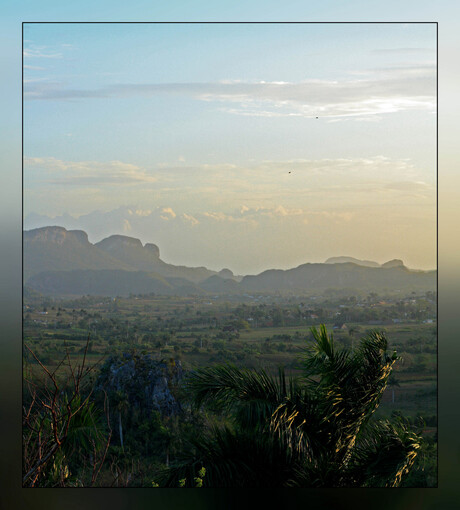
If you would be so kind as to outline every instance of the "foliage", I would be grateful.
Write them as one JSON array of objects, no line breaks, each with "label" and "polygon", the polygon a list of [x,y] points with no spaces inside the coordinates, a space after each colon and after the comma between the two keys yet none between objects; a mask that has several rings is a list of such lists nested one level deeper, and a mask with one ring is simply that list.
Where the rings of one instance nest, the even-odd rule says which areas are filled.
[{"label": "foliage", "polygon": [[210,402],[228,414],[230,420],[227,426],[215,427],[190,441],[182,456],[167,472],[164,483],[168,486],[177,486],[180,479],[193,480],[200,465],[205,467],[208,487],[271,487],[296,486],[305,487],[398,486],[415,461],[421,441],[421,437],[410,431],[404,423],[371,420],[387,384],[393,366],[397,359],[396,353],[388,354],[386,335],[375,331],[369,333],[354,351],[336,349],[333,338],[322,324],[320,330],[312,329],[314,344],[302,355],[303,377],[299,380],[287,378],[281,368],[276,378],[262,370],[253,371],[229,365],[198,369],[190,376],[188,385],[197,406]]},{"label": "foliage", "polygon": [[110,423],[106,413],[108,434],[103,428],[99,413],[91,400],[92,392],[84,389],[84,384],[94,367],[86,367],[85,362],[89,344],[89,336],[81,365],[72,366],[68,352],[65,358],[59,363],[58,368],[64,365],[68,368],[68,379],[63,383],[59,381],[55,369],[52,373],[26,345],[30,354],[41,367],[44,378],[43,382],[29,377],[25,379],[26,394],[24,398],[23,417],[23,485],[31,487],[40,486],[58,486],[83,485],[83,480],[78,476],[72,477],[73,468],[80,468],[87,460],[89,469],[85,482],[89,486],[95,483],[106,455],[111,435]]},{"label": "foliage", "polygon": [[[120,375],[118,384],[96,385],[90,399],[93,408],[86,418],[77,414],[72,421],[78,433],[70,436],[45,468],[50,477],[41,476],[37,486],[68,486],[91,485],[93,462],[92,442],[97,436],[89,432],[93,423],[104,443],[109,431],[108,418],[113,429],[109,447],[95,484],[99,486],[151,486],[151,481],[162,482],[158,474],[169,464],[174,466],[194,458],[191,454],[200,450],[201,437],[212,439],[215,427],[221,431],[228,429],[232,436],[243,436],[242,417],[238,417],[238,408],[247,413],[251,406],[235,398],[231,408],[208,399],[198,408],[190,407],[184,395],[183,384],[172,380],[168,361],[162,371],[168,382],[168,387],[182,411],[175,415],[167,416],[156,406],[145,383],[150,369],[143,361],[146,353],[160,363],[173,356],[181,359],[185,376],[195,368],[225,363],[235,363],[243,370],[264,368],[267,376],[279,383],[278,365],[285,369],[285,385],[289,386],[289,375],[297,376],[295,383],[306,391],[308,384],[305,368],[296,357],[308,341],[317,344],[307,327],[326,321],[329,327],[344,323],[343,329],[334,329],[334,350],[337,354],[345,347],[357,351],[360,335],[369,333],[370,321],[380,322],[403,360],[395,364],[393,370],[402,386],[393,388],[391,375],[377,413],[373,414],[363,429],[371,425],[376,416],[394,421],[397,412],[411,420],[410,428],[421,429],[424,439],[411,471],[401,482],[401,486],[433,486],[436,482],[436,328],[429,319],[436,317],[436,304],[428,301],[425,295],[381,295],[372,297],[353,290],[351,298],[335,289],[326,296],[249,296],[224,302],[222,298],[205,296],[169,297],[148,295],[123,298],[85,297],[67,300],[25,295],[24,341],[51,373],[55,373],[60,390],[71,396],[71,386],[65,382],[67,366],[59,363],[64,351],[69,353],[73,364],[81,363],[86,354],[85,343],[90,328],[93,345],[92,354],[88,350],[87,365],[105,355],[107,363],[93,372],[94,380],[100,374],[106,383],[111,377],[111,365]],[[29,352],[25,352],[26,379],[42,388],[41,381],[47,377],[37,360]],[[24,404],[26,410],[32,400],[32,388],[25,381]],[[80,394],[84,400],[90,393],[93,383],[88,380]],[[285,484],[267,474],[260,484]],[[108,361],[113,356],[121,357],[125,369]],[[308,394],[311,401],[315,383],[321,378],[319,374],[311,376],[313,389]],[[211,473],[207,473],[205,486],[216,485]],[[271,415],[263,422],[267,427],[262,434],[270,434]],[[127,407],[117,396],[117,390],[127,395]],[[427,426],[420,426],[416,418],[422,412]],[[35,449],[36,435],[30,438],[29,453]],[[273,326],[276,313],[285,324]],[[260,453],[262,471],[268,463]],[[134,360],[136,375],[127,369]],[[185,472],[189,487],[194,486],[192,478]],[[84,330],[77,326],[82,319],[87,322]],[[102,459],[104,447],[97,451],[97,459]],[[427,440],[434,442],[430,448],[424,448]],[[250,323],[250,329],[244,328],[242,320]],[[291,470],[292,456],[285,461]],[[52,391],[53,385],[49,378],[48,385]]]}]

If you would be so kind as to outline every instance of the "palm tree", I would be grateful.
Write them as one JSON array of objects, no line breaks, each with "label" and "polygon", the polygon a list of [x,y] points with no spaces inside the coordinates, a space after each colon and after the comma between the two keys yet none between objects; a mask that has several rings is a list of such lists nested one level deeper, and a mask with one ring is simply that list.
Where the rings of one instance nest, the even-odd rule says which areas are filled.
[{"label": "palm tree", "polygon": [[353,327],[350,327],[348,330],[349,337],[351,338],[351,344],[352,352],[354,349],[354,336],[357,331],[357,328]]},{"label": "palm tree", "polygon": [[177,487],[180,480],[186,479],[191,484],[201,467],[206,466],[206,485],[218,487],[233,486],[249,486],[254,487],[281,486],[291,465],[290,453],[274,434],[269,433],[271,417],[279,405],[284,402],[288,394],[295,394],[295,381],[287,381],[282,370],[275,379],[263,371],[256,372],[227,365],[201,369],[193,374],[189,382],[189,389],[194,392],[195,405],[210,404],[217,410],[227,411],[231,417],[231,424],[222,428],[213,427],[201,435],[189,440],[189,444],[176,456],[176,461],[167,473],[165,485]]},{"label": "palm tree", "polygon": [[263,371],[254,371],[229,365],[199,369],[190,376],[188,387],[193,392],[195,405],[210,403],[227,413],[230,418],[229,424],[221,428],[215,427],[190,442],[189,446],[168,472],[164,485],[176,487],[179,479],[192,480],[203,465],[206,469],[206,485],[218,487],[231,486],[264,487],[300,486],[309,487],[397,486],[414,461],[420,444],[420,438],[407,430],[403,423],[393,424],[386,421],[372,421],[371,417],[377,408],[397,356],[386,354],[387,342],[384,334],[373,332],[363,339],[355,352],[335,349],[332,335],[328,335],[325,326],[321,325],[320,330],[312,329],[314,344],[303,356],[303,377],[298,380],[286,377],[281,368],[276,378]]},{"label": "palm tree", "polygon": [[399,380],[393,375],[392,374],[389,378],[388,382],[388,386],[391,387],[392,391],[392,404],[396,403],[395,402],[395,392],[394,388],[396,387],[400,387]]}]

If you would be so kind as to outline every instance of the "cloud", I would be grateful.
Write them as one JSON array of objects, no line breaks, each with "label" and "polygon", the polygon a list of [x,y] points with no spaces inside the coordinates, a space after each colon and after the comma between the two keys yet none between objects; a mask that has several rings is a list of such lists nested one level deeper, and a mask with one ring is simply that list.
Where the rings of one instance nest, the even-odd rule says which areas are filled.
[{"label": "cloud", "polygon": [[314,216],[320,211],[348,212],[406,206],[431,207],[435,200],[435,183],[409,159],[394,159],[378,155],[364,158],[336,158],[251,161],[246,164],[206,164],[183,168],[174,167],[174,172],[167,166],[150,170],[125,162],[65,161],[55,158],[26,157],[24,161],[25,194],[27,202],[42,203],[38,211],[47,211],[48,196],[53,196],[53,210],[83,211],[103,207],[109,210],[121,203],[140,203],[142,207],[131,207],[125,214],[131,225],[138,221],[150,222],[153,217],[163,226],[178,223],[199,229],[206,225],[245,225],[250,229],[262,224],[290,222],[313,225],[318,221],[343,221],[341,217]]},{"label": "cloud", "polygon": [[410,47],[400,47],[398,48],[384,48],[371,50],[371,54],[388,55],[413,55],[433,53],[436,51],[432,48]]},{"label": "cloud", "polygon": [[414,182],[410,181],[400,181],[396,182],[389,183],[386,187],[388,189],[398,190],[405,191],[419,191],[428,189],[429,185],[427,183],[419,181]]},{"label": "cloud", "polygon": [[149,210],[145,210],[137,208],[134,211],[130,209],[128,209],[128,213],[131,215],[135,215],[139,217],[146,217],[152,214],[152,210],[148,209]]},{"label": "cloud", "polygon": [[410,196],[417,197],[428,197],[434,194],[434,187],[424,182],[420,181],[397,181],[395,182],[388,183],[385,187],[386,190],[401,192]]},{"label": "cloud", "polygon": [[45,70],[45,68],[44,67],[28,65],[25,64],[24,67],[24,69],[29,70]]},{"label": "cloud", "polygon": [[[95,242],[115,233],[126,234],[159,245],[164,261],[182,265],[204,265],[210,268],[230,267],[239,274],[257,272],[274,267],[292,267],[307,262],[319,261],[336,254],[351,253],[358,247],[380,256],[360,256],[367,259],[386,260],[393,258],[403,258],[402,246],[407,246],[408,252],[416,253],[423,249],[435,250],[435,210],[432,206],[415,208],[402,199],[391,207],[378,206],[361,208],[354,203],[326,205],[321,201],[315,204],[308,202],[302,207],[296,208],[281,200],[268,207],[244,207],[206,209],[202,212],[182,212],[164,222],[165,210],[177,210],[170,204],[165,202],[163,206],[153,207],[150,214],[136,214],[135,211],[147,211],[139,206],[123,206],[106,212],[96,211],[73,218],[67,214],[53,218],[26,214],[23,225],[26,230],[48,225],[60,225],[70,229],[82,229],[88,233],[91,242]],[[65,211],[66,205],[65,200],[61,205]],[[53,200],[50,206],[56,206]]]},{"label": "cloud", "polygon": [[193,216],[189,214],[185,213],[181,215],[183,216],[182,217],[185,221],[186,222],[190,223],[193,226],[198,225],[200,222]]},{"label": "cloud", "polygon": [[335,223],[344,222],[349,222],[354,216],[355,212],[345,211],[326,211],[312,207],[304,208],[293,208],[280,204],[270,207],[246,207],[243,212],[241,208],[233,212],[211,211],[204,212],[196,215],[200,220],[200,222],[209,221],[227,223],[245,223],[252,226],[300,223],[304,224],[326,220],[330,220]]},{"label": "cloud", "polygon": [[223,212],[205,212],[204,211],[203,216],[209,219],[220,222],[225,221],[231,221],[235,219],[232,216],[224,214]]},{"label": "cloud", "polygon": [[65,161],[50,157],[46,158],[28,157],[24,157],[24,168],[28,175],[33,177],[38,172],[40,176],[40,181],[44,184],[75,186],[108,185],[119,185],[123,186],[137,184],[150,184],[155,183],[157,179],[138,166],[118,161],[101,162],[95,161]]},{"label": "cloud", "polygon": [[63,53],[51,50],[45,46],[41,46],[31,45],[23,50],[23,55],[25,59],[34,58],[57,59],[63,59]]},{"label": "cloud", "polygon": [[295,216],[302,215],[304,212],[300,209],[287,209],[280,205],[274,209],[274,213],[279,216]]},{"label": "cloud", "polygon": [[124,233],[130,232],[132,229],[132,227],[129,221],[130,220],[125,219],[123,222],[122,228]]},{"label": "cloud", "polygon": [[165,220],[170,220],[172,217],[172,219],[176,217],[176,213],[174,212],[172,208],[168,207],[164,207],[162,210],[163,215],[161,215],[161,218]]},{"label": "cloud", "polygon": [[418,170],[410,160],[389,158],[378,155],[373,157],[361,158],[340,158],[267,160],[246,165],[208,165],[201,167],[197,167],[193,173],[193,185],[208,187],[210,191],[220,187],[222,191],[250,192],[255,195],[262,191],[272,190],[278,194],[305,192],[314,193],[325,188],[330,189],[335,186],[354,186],[367,180],[379,179],[385,181],[396,180],[403,175],[409,180],[416,180]]},{"label": "cloud", "polygon": [[107,98],[124,98],[141,96],[150,97],[161,95],[177,95],[186,96],[196,100],[210,103],[223,104],[219,109],[227,113],[248,116],[279,117],[342,117],[353,116],[357,117],[411,110],[435,110],[435,66],[431,64],[423,65],[376,69],[362,74],[358,79],[354,77],[340,80],[330,80],[310,79],[300,82],[248,82],[238,81],[206,83],[123,84],[111,85],[98,89],[67,89],[60,83],[31,83],[26,87],[25,98],[39,100],[67,100]]},{"label": "cloud", "polygon": [[222,234],[229,235],[233,233],[253,231],[260,229],[261,232],[286,228],[301,228],[304,224],[322,226],[330,224],[336,225],[349,223],[356,215],[356,211],[332,211],[308,208],[300,209],[292,209],[285,205],[279,204],[272,207],[260,207],[248,208],[243,214],[236,210],[232,211],[213,210],[192,214],[187,212],[179,215],[164,213],[173,209],[169,207],[158,207],[146,214],[138,215],[133,212],[138,208],[128,207],[121,207],[108,212],[94,211],[88,214],[77,217],[66,214],[52,218],[48,216],[27,215],[25,221],[25,229],[34,228],[54,223],[71,228],[81,228],[93,231],[96,226],[100,230],[108,233],[112,230],[135,234],[140,231],[160,233],[166,233],[170,236],[180,235],[193,229],[198,235],[208,235],[212,232],[218,231]]},{"label": "cloud", "polygon": [[[146,185],[156,183],[155,190],[170,196],[187,193],[187,200],[189,195],[212,196],[221,199],[231,196],[238,199],[237,204],[245,215],[252,204],[245,202],[244,197],[278,197],[322,193],[326,191],[355,189],[368,185],[369,181],[377,185],[401,181],[401,175],[408,182],[421,182],[419,171],[409,159],[392,159],[379,155],[365,158],[342,158],[302,159],[252,161],[245,164],[205,164],[183,167],[163,165],[149,171],[137,165],[118,161],[66,161],[51,157],[40,158],[34,157],[25,157],[24,161],[26,178],[46,184],[65,184],[82,186],[96,184],[105,185]],[[172,209],[162,211],[172,217],[176,212]]]}]

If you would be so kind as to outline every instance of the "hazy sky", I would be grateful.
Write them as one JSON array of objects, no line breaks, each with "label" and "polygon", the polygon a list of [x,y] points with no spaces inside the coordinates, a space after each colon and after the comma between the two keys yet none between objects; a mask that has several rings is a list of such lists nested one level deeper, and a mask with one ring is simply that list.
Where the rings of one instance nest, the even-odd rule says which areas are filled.
[{"label": "hazy sky", "polygon": [[239,273],[255,273],[271,267],[287,268],[306,262],[318,262],[339,254],[382,261],[401,257],[409,267],[434,268],[436,264],[436,30],[435,24],[271,24],[267,25],[29,24],[24,27],[24,212],[28,228],[27,214],[34,213],[55,217],[66,213],[81,218],[79,227],[87,229],[93,242],[117,232],[158,244],[164,261],[229,269]]}]

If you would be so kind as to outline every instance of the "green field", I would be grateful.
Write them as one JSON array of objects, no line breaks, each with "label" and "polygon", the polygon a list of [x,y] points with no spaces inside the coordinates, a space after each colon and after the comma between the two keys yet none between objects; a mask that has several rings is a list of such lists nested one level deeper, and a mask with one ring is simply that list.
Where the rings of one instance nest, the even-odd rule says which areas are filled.
[{"label": "green field", "polygon": [[[46,365],[54,368],[65,353],[76,363],[81,359],[86,341],[90,335],[90,347],[87,357],[88,363],[93,364],[112,353],[134,348],[150,353],[159,359],[173,358],[180,359],[185,369],[224,363],[230,363],[249,368],[263,368],[274,374],[281,365],[291,374],[299,374],[298,355],[312,343],[310,329],[313,324],[319,324],[320,319],[310,320],[300,310],[309,306],[292,298],[265,303],[237,303],[201,297],[185,297],[133,296],[129,298],[82,298],[69,301],[54,301],[44,298],[25,300],[24,319],[24,340]],[[436,324],[413,319],[398,323],[370,324],[370,321],[347,321],[340,327],[326,315],[336,318],[338,314],[343,314],[340,302],[327,299],[319,304],[328,331],[332,332],[338,346],[352,348],[369,331],[375,329],[386,332],[390,350],[396,350],[401,359],[393,370],[399,386],[387,389],[383,397],[380,412],[386,415],[399,411],[409,415],[436,414],[437,351]],[[369,310],[383,314],[394,305],[387,301],[383,305],[369,304]],[[422,295],[419,306],[427,307],[427,300]],[[346,313],[353,314],[353,308],[347,308]],[[32,362],[32,371],[38,367]],[[413,298],[408,306],[414,307]],[[278,325],[271,324],[278,319]]]}]

